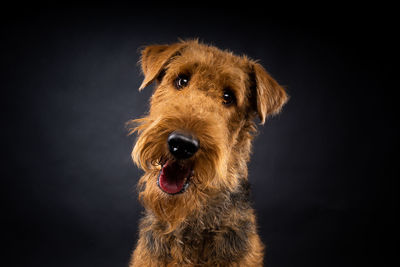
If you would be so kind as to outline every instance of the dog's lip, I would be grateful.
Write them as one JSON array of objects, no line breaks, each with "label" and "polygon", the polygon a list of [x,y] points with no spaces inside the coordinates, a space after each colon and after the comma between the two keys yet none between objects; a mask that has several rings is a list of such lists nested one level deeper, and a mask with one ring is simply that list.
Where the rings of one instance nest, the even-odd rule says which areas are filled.
[{"label": "dog's lip", "polygon": [[185,192],[189,185],[189,181],[193,174],[193,167],[191,163],[187,162],[180,162],[173,160],[167,160],[161,165],[161,169],[157,180],[157,184],[160,189],[167,194],[172,195],[179,194]]}]

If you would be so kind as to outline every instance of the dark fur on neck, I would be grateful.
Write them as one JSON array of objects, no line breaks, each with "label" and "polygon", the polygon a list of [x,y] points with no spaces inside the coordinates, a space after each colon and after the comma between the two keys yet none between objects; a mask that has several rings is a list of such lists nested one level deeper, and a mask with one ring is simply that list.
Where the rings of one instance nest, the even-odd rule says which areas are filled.
[{"label": "dark fur on neck", "polygon": [[249,248],[249,234],[256,234],[255,225],[251,218],[253,218],[253,211],[250,206],[250,187],[247,179],[241,179],[239,184],[235,191],[222,193],[212,198],[202,211],[197,211],[184,220],[184,222],[171,232],[166,232],[167,224],[160,221],[148,210],[146,216],[142,219],[140,236],[144,241],[147,249],[153,258],[165,263],[171,261],[173,250],[179,250],[182,256],[181,264],[205,264],[222,266],[225,263],[237,262],[245,255]]}]

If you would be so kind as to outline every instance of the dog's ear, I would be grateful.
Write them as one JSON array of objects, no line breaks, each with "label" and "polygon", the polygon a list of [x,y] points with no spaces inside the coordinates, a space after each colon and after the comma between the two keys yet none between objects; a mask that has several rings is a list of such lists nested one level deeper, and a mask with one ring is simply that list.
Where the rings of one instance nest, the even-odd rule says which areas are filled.
[{"label": "dog's ear", "polygon": [[144,76],[144,80],[140,86],[139,90],[141,90],[150,84],[159,76],[163,69],[168,63],[168,62],[172,57],[176,56],[179,52],[185,45],[184,43],[177,43],[170,45],[154,45],[148,46],[143,49],[141,53],[141,65]]},{"label": "dog's ear", "polygon": [[262,125],[264,124],[267,116],[277,114],[285,103],[288,101],[288,97],[283,87],[279,85],[277,81],[273,79],[261,65],[257,63],[253,63],[253,75],[255,83],[255,92],[253,91],[255,95],[256,99],[256,109]]}]

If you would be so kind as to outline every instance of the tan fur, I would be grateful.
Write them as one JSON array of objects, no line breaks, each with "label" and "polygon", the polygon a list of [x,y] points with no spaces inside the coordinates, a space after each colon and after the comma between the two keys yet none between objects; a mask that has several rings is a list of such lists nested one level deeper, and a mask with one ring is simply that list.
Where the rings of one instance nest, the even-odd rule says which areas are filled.
[{"label": "tan fur", "polygon": [[[247,182],[247,166],[251,149],[251,141],[256,130],[254,119],[258,115],[262,124],[266,121],[267,116],[278,112],[287,99],[285,91],[263,68],[260,64],[244,56],[238,56],[226,51],[194,41],[184,41],[171,45],[155,45],[146,47],[142,52],[141,65],[145,77],[140,90],[157,80],[157,87],[151,99],[150,111],[146,117],[130,121],[131,133],[137,132],[138,138],[132,153],[133,161],[146,172],[139,182],[139,197],[147,212],[140,225],[140,237],[129,267],[151,266],[262,266],[263,246],[257,233],[254,211],[241,196]],[[194,165],[194,174],[186,192],[176,195],[165,194],[157,185],[157,179],[163,161],[171,158],[166,141],[169,134],[177,129],[192,132],[200,141],[200,149],[190,160]],[[189,85],[181,90],[177,90],[174,85],[174,81],[181,73],[190,75]],[[225,88],[230,88],[236,96],[236,102],[230,106],[222,104],[222,96]]]}]

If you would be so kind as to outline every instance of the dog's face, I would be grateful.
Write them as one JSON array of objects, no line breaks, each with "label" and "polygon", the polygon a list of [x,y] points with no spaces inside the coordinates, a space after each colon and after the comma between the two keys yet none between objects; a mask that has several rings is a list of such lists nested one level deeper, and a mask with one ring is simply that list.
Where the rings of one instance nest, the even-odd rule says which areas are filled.
[{"label": "dog's face", "polygon": [[241,170],[246,176],[251,139],[251,132],[255,130],[253,120],[258,115],[262,124],[268,115],[278,112],[287,98],[283,89],[266,72],[259,64],[245,57],[239,57],[216,48],[190,41],[169,45],[148,46],[142,52],[142,68],[145,78],[140,90],[156,80],[157,86],[151,100],[149,116],[134,121],[139,124],[134,130],[140,133],[132,154],[134,161],[146,171],[141,183],[146,196],[153,196],[152,201],[157,200],[164,202],[181,200],[185,202],[190,201],[194,206],[200,197],[217,191],[232,190],[237,184]]}]

